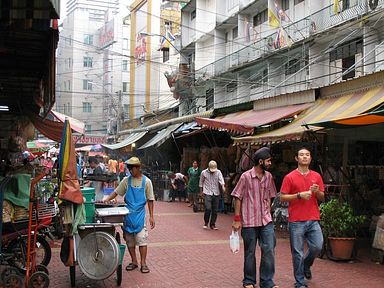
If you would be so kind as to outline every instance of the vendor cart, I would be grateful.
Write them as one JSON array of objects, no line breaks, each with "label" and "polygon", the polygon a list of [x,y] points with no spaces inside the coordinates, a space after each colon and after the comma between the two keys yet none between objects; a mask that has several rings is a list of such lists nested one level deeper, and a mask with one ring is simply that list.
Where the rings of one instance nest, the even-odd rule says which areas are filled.
[{"label": "vendor cart", "polygon": [[[118,228],[122,226],[124,217],[130,211],[125,207],[110,207],[108,208],[99,208],[95,209],[95,223],[89,223],[78,225],[78,230],[80,239],[75,246],[76,261],[82,272],[89,278],[93,280],[103,280],[109,277],[116,272],[117,280],[117,285],[120,286],[122,281],[122,265],[125,249],[125,245],[121,244],[121,237]],[[75,266],[70,266],[70,277],[71,287],[75,287]]]}]

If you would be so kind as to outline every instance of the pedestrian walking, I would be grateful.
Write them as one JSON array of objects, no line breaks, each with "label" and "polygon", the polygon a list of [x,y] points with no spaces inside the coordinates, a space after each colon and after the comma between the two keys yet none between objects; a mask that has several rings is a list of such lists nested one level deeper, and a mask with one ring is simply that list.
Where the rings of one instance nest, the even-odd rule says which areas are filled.
[{"label": "pedestrian walking", "polygon": [[[86,186],[95,188],[95,198],[96,202],[100,202],[103,201],[104,193],[104,182],[102,181],[91,180],[93,181],[86,180],[85,185]],[[89,165],[92,170],[92,175],[95,176],[102,176],[104,172],[101,164],[97,158],[95,157],[89,157],[88,161]]]},{"label": "pedestrian walking", "polygon": [[198,161],[194,160],[191,167],[187,170],[188,184],[187,189],[188,197],[190,202],[189,207],[196,207],[195,209],[197,209],[197,204],[199,191],[199,182],[201,171],[201,170],[198,166]]},{"label": "pedestrian walking", "polygon": [[203,228],[208,230],[208,224],[211,229],[217,230],[216,224],[217,214],[219,204],[220,194],[225,191],[225,184],[223,176],[221,172],[217,167],[216,161],[212,160],[208,163],[208,168],[202,171],[199,182],[200,193],[204,195],[205,205],[204,220],[204,224]]},{"label": "pedestrian walking", "polygon": [[256,151],[253,157],[254,167],[243,173],[240,178],[231,195],[235,198],[235,214],[232,229],[237,232],[241,228],[241,233],[244,244],[244,270],[243,287],[249,288],[256,287],[256,246],[258,241],[261,251],[261,258],[259,270],[259,284],[261,288],[277,288],[273,280],[275,271],[275,251],[276,241],[271,213],[271,206],[272,198],[276,197],[276,187],[271,173],[267,171],[271,166],[271,154],[268,147],[263,147]]},{"label": "pedestrian walking", "polygon": [[[324,201],[324,186],[323,181],[319,173],[309,169],[310,164],[312,159],[310,150],[306,148],[300,148],[297,152],[295,158],[299,166],[284,177],[281,188],[281,201],[288,202],[289,224],[290,241],[295,281],[295,287],[298,288],[308,287],[304,278],[309,280],[312,279],[311,267],[315,259],[322,249],[323,241],[323,236],[319,222],[320,218],[320,213],[317,200]],[[306,242],[308,248],[304,255],[304,242]]]},{"label": "pedestrian walking", "polygon": [[154,216],[153,212],[155,199],[151,180],[142,173],[140,160],[136,157],[131,157],[127,162],[127,167],[131,174],[131,175],[123,179],[115,190],[105,199],[105,202],[109,202],[114,199],[117,195],[124,196],[124,199],[130,212],[129,214],[125,216],[123,228],[124,236],[132,262],[126,266],[126,271],[131,271],[139,267],[135,246],[139,246],[141,272],[146,273],[150,272],[146,262],[148,238],[148,232],[146,226],[145,213],[146,215],[145,206],[147,203],[149,215],[149,223],[152,230],[155,226]]}]

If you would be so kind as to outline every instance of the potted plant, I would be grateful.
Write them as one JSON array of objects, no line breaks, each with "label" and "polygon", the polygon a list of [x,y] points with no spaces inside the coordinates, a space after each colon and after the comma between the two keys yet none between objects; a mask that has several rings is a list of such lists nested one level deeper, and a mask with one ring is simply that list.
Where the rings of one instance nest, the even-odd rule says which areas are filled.
[{"label": "potted plant", "polygon": [[362,215],[359,216],[354,214],[352,207],[347,202],[342,202],[336,199],[333,199],[320,205],[320,209],[321,219],[320,223],[322,227],[323,233],[327,242],[330,246],[333,258],[345,260],[352,258],[352,254],[357,232],[364,222],[366,217]]}]

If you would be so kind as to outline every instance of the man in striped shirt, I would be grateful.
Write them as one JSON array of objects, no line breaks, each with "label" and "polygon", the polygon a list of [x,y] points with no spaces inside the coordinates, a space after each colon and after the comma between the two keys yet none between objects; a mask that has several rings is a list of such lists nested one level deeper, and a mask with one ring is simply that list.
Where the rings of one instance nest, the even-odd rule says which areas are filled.
[{"label": "man in striped shirt", "polygon": [[237,231],[241,228],[241,233],[244,243],[244,272],[243,287],[251,288],[256,286],[256,245],[258,240],[261,248],[261,257],[259,279],[259,284],[261,288],[269,288],[278,287],[274,283],[273,279],[275,271],[275,255],[274,251],[276,243],[271,213],[271,198],[276,197],[276,189],[274,181],[270,172],[266,171],[271,165],[271,155],[268,147],[263,147],[256,151],[253,157],[254,167],[242,174],[238,182],[231,195],[235,198],[235,214],[232,226],[233,230]]}]

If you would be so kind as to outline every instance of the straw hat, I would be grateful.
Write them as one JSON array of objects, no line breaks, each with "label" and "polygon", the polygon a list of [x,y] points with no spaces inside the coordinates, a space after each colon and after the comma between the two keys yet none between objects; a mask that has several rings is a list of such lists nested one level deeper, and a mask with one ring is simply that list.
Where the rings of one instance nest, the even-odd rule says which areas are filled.
[{"label": "straw hat", "polygon": [[140,162],[139,158],[135,157],[133,157],[129,158],[125,163],[128,165],[135,166],[141,166],[141,162]]},{"label": "straw hat", "polygon": [[208,165],[208,169],[210,172],[214,172],[217,171],[217,165],[216,161],[212,160],[211,160]]}]

